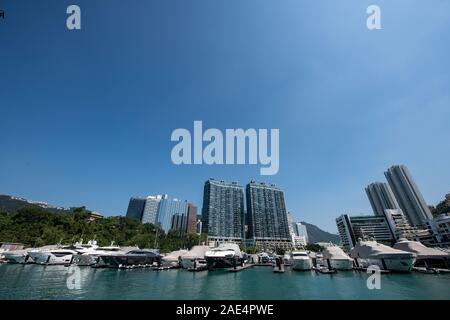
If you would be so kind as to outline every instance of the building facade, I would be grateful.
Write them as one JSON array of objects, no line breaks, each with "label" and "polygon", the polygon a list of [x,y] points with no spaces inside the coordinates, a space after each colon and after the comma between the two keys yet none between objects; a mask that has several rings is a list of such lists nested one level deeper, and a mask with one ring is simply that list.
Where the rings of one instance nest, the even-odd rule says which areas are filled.
[{"label": "building facade", "polygon": [[284,195],[283,191],[271,184],[259,183],[252,181],[246,186],[247,214],[247,222],[249,239],[253,239],[255,245],[265,248],[284,247],[290,247],[292,243],[292,239],[289,230],[288,220]]},{"label": "building facade", "polygon": [[184,231],[186,227],[188,205],[187,201],[180,200],[176,199],[171,199],[165,198],[160,200],[158,213],[157,216],[157,223],[167,234],[172,228],[174,220],[174,216],[177,216],[176,221],[177,221],[176,228],[181,230],[182,227]]},{"label": "building facade", "polygon": [[244,194],[242,186],[235,182],[230,183],[213,179],[209,179],[204,186],[202,216],[202,232],[208,234],[209,242],[213,242],[217,243],[224,242],[229,242],[242,243],[244,236]]},{"label": "building facade", "polygon": [[385,173],[386,178],[397,200],[400,207],[412,225],[418,227],[426,226],[427,220],[433,219],[430,209],[427,205],[420,191],[412,177],[412,176],[407,167],[403,165],[396,165],[389,168]]},{"label": "building facade", "polygon": [[382,216],[384,215],[384,210],[389,209],[401,209],[391,189],[387,183],[381,182],[377,182],[371,184],[365,188],[366,193],[368,197],[375,215]]},{"label": "building facade", "polygon": [[408,220],[404,214],[401,209],[394,210],[390,209],[385,209],[384,215],[392,234],[395,241],[397,241],[401,238],[405,238],[409,240],[415,241],[419,241],[428,246],[432,246],[435,242],[431,232],[428,229],[411,226]]},{"label": "building facade", "polygon": [[159,206],[162,199],[167,199],[168,195],[158,195],[154,196],[147,196],[146,201],[141,221],[143,223],[150,223],[156,225],[158,217]]},{"label": "building facade", "polygon": [[186,233],[189,234],[193,234],[197,233],[197,208],[194,204],[190,203],[188,203],[187,223]]},{"label": "building facade", "polygon": [[129,202],[129,203],[126,215],[127,218],[135,219],[141,221],[142,219],[144,208],[146,203],[146,199],[142,198],[132,197]]},{"label": "building facade", "polygon": [[307,230],[306,225],[305,225],[300,222],[296,222],[292,224],[294,232],[296,236],[300,236],[304,237],[306,242],[308,243],[309,241],[308,233]]},{"label": "building facade", "polygon": [[433,219],[427,221],[426,225],[428,230],[432,233],[435,240],[435,245],[442,247],[450,247],[450,216],[445,214],[441,214]]},{"label": "building facade", "polygon": [[172,218],[170,230],[174,230],[178,232],[179,235],[182,235],[186,233],[187,227],[187,216],[184,214],[176,214],[172,216]]},{"label": "building facade", "polygon": [[366,238],[372,238],[378,242],[391,244],[395,240],[384,216],[351,216],[343,214],[336,219],[336,223],[338,231],[343,246],[347,251],[354,247],[359,238],[363,239]]}]

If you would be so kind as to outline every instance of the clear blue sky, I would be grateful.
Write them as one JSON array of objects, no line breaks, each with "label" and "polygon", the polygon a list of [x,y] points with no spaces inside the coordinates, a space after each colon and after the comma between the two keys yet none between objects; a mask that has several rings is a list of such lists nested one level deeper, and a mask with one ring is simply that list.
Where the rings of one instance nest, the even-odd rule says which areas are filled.
[{"label": "clear blue sky", "polygon": [[[436,204],[450,189],[450,58],[450,1],[376,0],[367,1],[233,0],[222,1],[198,0],[130,1],[106,0],[40,1],[0,0],[0,8],[6,11],[6,19],[0,21],[0,147],[0,192],[66,206],[83,205],[107,215],[125,214],[130,196],[167,193],[171,196],[192,201],[201,207],[203,183],[209,177],[245,183],[252,179],[275,183],[285,190],[286,201],[296,220],[306,220],[334,233],[336,217],[342,213],[359,214],[372,212],[364,191],[366,184],[384,179],[383,171],[393,164],[407,164],[429,205]],[[170,158],[172,130],[183,127],[192,130],[193,120],[202,120],[206,128],[280,128],[280,172],[274,176],[259,177],[259,166],[174,166]],[[66,30],[66,6],[77,3],[82,9],[82,31]],[[382,10],[382,31],[369,31],[366,27],[366,7],[375,2]]]}]

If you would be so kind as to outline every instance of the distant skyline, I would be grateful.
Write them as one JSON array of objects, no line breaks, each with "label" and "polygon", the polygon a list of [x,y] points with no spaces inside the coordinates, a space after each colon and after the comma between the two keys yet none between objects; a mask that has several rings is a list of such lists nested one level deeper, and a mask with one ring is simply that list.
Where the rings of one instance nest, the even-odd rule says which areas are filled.
[{"label": "distant skyline", "polygon": [[[0,21],[2,76],[0,80],[0,118],[1,124],[0,193],[42,201],[65,207],[86,205],[89,209],[108,215],[125,215],[130,197],[163,194],[195,203],[201,211],[204,182],[211,177],[244,185],[253,180],[275,184],[284,191],[287,209],[291,211],[294,221],[306,221],[336,234],[335,218],[343,214],[373,214],[364,188],[372,182],[387,182],[383,173],[392,165],[403,164],[408,167],[428,205],[436,205],[450,190],[450,147],[450,69],[448,33],[450,26],[450,2],[413,0],[375,1],[381,8],[382,30],[369,31],[366,26],[366,8],[374,1],[352,0],[343,2],[286,0],[213,2],[204,0],[131,1],[125,6],[119,0],[101,1],[76,0],[82,11],[82,30],[68,31],[65,24],[67,1],[17,1],[1,3],[7,17]],[[170,152],[175,144],[169,138],[176,128],[192,129],[194,120],[202,120],[205,128],[279,129],[280,139],[279,171],[275,176],[260,176],[260,165],[173,165]]]}]

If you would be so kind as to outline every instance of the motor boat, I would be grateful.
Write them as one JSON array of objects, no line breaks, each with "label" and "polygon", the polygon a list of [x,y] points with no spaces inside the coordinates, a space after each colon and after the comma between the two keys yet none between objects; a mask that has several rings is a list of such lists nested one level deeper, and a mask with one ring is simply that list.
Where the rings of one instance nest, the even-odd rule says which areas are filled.
[{"label": "motor boat", "polygon": [[11,251],[7,251],[3,252],[3,258],[5,262],[10,263],[20,264],[33,263],[33,259],[29,257],[28,250],[13,250]]},{"label": "motor boat", "polygon": [[309,257],[308,252],[304,251],[293,251],[291,254],[291,268],[294,270],[302,271],[307,270],[311,270],[312,268],[312,259]]},{"label": "motor boat", "polygon": [[400,238],[397,243],[392,248],[396,249],[409,252],[416,254],[416,261],[414,265],[415,267],[436,268],[450,269],[450,264],[449,262],[450,254],[443,251],[432,248],[427,247],[420,242],[416,241],[410,241],[405,238]]},{"label": "motor boat", "polygon": [[132,267],[157,266],[161,266],[161,256],[158,249],[134,249],[123,254],[105,255],[100,255],[98,263],[96,265],[97,267],[118,268]]},{"label": "motor boat", "polygon": [[291,255],[289,253],[285,253],[283,256],[283,263],[286,265],[290,265],[291,261]]},{"label": "motor boat", "polygon": [[91,252],[97,248],[97,243],[94,239],[83,245],[83,240],[82,240],[72,245],[66,246],[62,246],[59,244],[55,246],[54,245],[46,246],[36,249],[30,250],[28,253],[30,257],[36,264],[49,265],[63,265],[72,264],[74,259],[78,256],[87,253]]},{"label": "motor boat", "polygon": [[80,254],[73,257],[72,263],[78,266],[92,266],[97,264],[100,256],[117,255],[126,254],[126,252],[136,248],[131,248],[123,250],[121,247],[114,245],[113,241],[110,246],[106,246],[102,247],[96,246],[91,248]]},{"label": "motor boat", "polygon": [[217,247],[207,251],[205,254],[205,258],[209,269],[231,268],[243,264],[243,258],[242,253],[238,245],[233,243],[223,243]]},{"label": "motor boat", "polygon": [[161,258],[162,266],[165,267],[176,268],[181,266],[181,260],[184,255],[188,253],[188,250],[178,250],[169,253]]},{"label": "motor boat", "polygon": [[266,264],[271,262],[271,258],[268,253],[264,252],[260,252],[258,255],[258,263],[261,263]]},{"label": "motor boat", "polygon": [[353,259],[348,256],[339,246],[332,246],[326,247],[323,251],[322,256],[323,254],[323,260],[326,267],[331,270],[333,269],[338,270],[353,270]]},{"label": "motor boat", "polygon": [[186,269],[193,269],[202,268],[206,266],[207,266],[207,264],[205,258],[205,253],[211,249],[210,247],[206,246],[199,245],[191,248],[186,254],[181,257],[182,267]]},{"label": "motor boat", "polygon": [[408,252],[396,249],[390,247],[379,243],[374,240],[364,241],[359,239],[355,246],[355,247],[350,250],[350,257],[354,259],[357,267],[367,268],[374,265],[379,267],[384,270],[399,272],[410,272],[416,260],[416,256],[413,252]]},{"label": "motor boat", "polygon": [[67,265],[72,263],[72,258],[80,253],[70,248],[63,247],[61,248],[50,249],[40,250],[32,250],[28,252],[30,257],[34,263],[44,265]]}]

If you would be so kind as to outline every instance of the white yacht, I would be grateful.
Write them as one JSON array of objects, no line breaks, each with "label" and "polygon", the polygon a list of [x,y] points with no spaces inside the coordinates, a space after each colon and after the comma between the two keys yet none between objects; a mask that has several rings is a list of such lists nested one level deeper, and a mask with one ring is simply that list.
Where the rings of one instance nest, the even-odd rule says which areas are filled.
[{"label": "white yacht", "polygon": [[410,241],[402,237],[393,247],[395,249],[401,250],[409,252],[416,254],[416,258],[415,267],[438,268],[450,269],[450,254],[440,250],[432,248],[427,247],[420,242],[414,241]]},{"label": "white yacht", "polygon": [[32,263],[33,261],[28,254],[28,250],[14,250],[12,251],[5,251],[3,254],[4,260],[9,263],[17,263],[19,264]]},{"label": "white yacht", "polygon": [[383,270],[403,272],[410,272],[415,262],[416,256],[414,253],[398,250],[382,244],[378,243],[374,240],[364,241],[360,238],[354,248],[350,250],[350,255],[355,261],[357,267],[367,268],[372,265],[377,265]]},{"label": "white yacht", "polygon": [[72,263],[79,266],[92,266],[98,263],[99,257],[102,256],[115,255],[126,254],[127,251],[123,250],[118,246],[114,245],[113,241],[110,246],[100,247],[96,246],[96,247],[86,251],[79,255],[74,256]]},{"label": "white yacht", "polygon": [[307,252],[305,251],[293,251],[291,254],[291,268],[294,270],[301,270],[299,271],[307,270],[311,270],[312,266],[312,261]]},{"label": "white yacht", "polygon": [[72,258],[80,253],[69,248],[63,248],[50,249],[42,250],[32,250],[28,252],[29,256],[33,259],[34,263],[44,265],[67,265],[72,263]]},{"label": "white yacht", "polygon": [[169,267],[173,268],[180,267],[182,258],[184,255],[188,253],[188,250],[178,250],[176,251],[170,252],[170,253],[162,257],[161,261],[163,267]]},{"label": "white yacht", "polygon": [[7,250],[0,248],[0,262],[3,262],[4,260],[4,253],[10,250]]},{"label": "white yacht", "polygon": [[353,270],[353,259],[348,256],[339,246],[332,246],[326,247],[323,251],[323,258],[325,266],[329,269],[344,270]]},{"label": "white yacht", "polygon": [[186,254],[181,257],[182,263],[182,267],[186,269],[193,269],[202,268],[206,266],[205,253],[211,249],[210,247],[201,245],[199,245],[191,248]]},{"label": "white yacht", "polygon": [[161,266],[161,256],[158,249],[133,249],[133,250],[123,253],[103,255],[99,256],[99,260],[95,267],[117,268],[153,266],[155,265],[159,267]]},{"label": "white yacht", "polygon": [[223,243],[217,247],[207,251],[205,254],[205,258],[209,269],[224,268],[228,268],[240,265],[243,263],[243,256],[241,251],[238,245],[233,243]]}]

